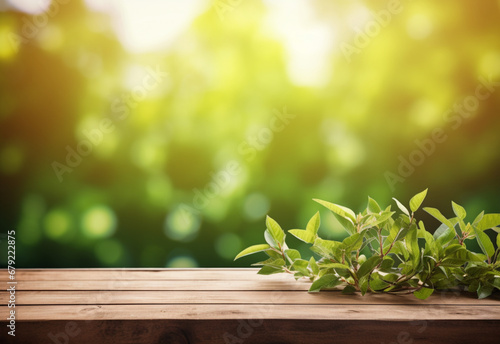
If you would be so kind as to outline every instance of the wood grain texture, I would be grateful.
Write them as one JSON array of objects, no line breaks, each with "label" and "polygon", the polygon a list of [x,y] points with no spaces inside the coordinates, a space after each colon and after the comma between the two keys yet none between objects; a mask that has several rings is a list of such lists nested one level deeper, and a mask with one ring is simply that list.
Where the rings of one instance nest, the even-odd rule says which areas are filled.
[{"label": "wood grain texture", "polygon": [[[16,303],[20,305],[83,305],[124,304],[262,304],[279,298],[280,303],[285,304],[310,305],[316,304],[331,305],[354,304],[359,305],[382,304],[393,305],[397,304],[440,305],[463,305],[488,305],[497,306],[499,302],[498,298],[492,297],[480,300],[472,293],[468,294],[438,293],[431,295],[427,300],[419,300],[411,295],[370,294],[362,296],[358,293],[351,295],[346,295],[333,291],[325,291],[318,293],[308,293],[304,291],[277,290],[273,291],[227,291],[223,290],[215,291],[167,291],[151,290],[146,292],[142,291],[115,291],[107,290],[105,291],[18,291]],[[6,305],[9,297],[9,292],[3,291],[0,294],[0,305]]]},{"label": "wood grain texture", "polygon": [[[249,304],[212,304],[154,305],[56,305],[16,306],[18,321],[69,320],[104,320],[177,319],[193,320],[254,319],[284,319],[323,320],[369,320],[375,317],[379,320],[407,321],[420,319],[435,320],[500,320],[500,306],[440,305],[419,306],[399,304],[393,305],[290,305],[275,303],[268,303],[259,305]],[[1,315],[2,319],[7,317],[7,313],[2,311]]]},{"label": "wood grain texture", "polygon": [[[498,342],[497,328],[500,324],[500,298],[498,294],[483,300],[477,300],[474,294],[455,291],[437,292],[426,300],[418,300],[412,295],[367,294],[342,295],[339,291],[307,293],[310,284],[307,280],[296,281],[289,275],[260,276],[256,274],[257,269],[22,269],[16,271],[16,307],[17,335],[14,343],[264,343],[377,343],[424,342],[441,343]],[[0,324],[4,329],[0,334],[2,344],[12,339],[6,336],[6,321],[10,294],[3,287],[0,293]],[[4,268],[0,273],[0,282],[7,286],[8,276]]]},{"label": "wood grain texture", "polygon": [[[212,268],[208,269],[204,268],[191,269],[104,269],[23,269],[17,270],[15,276],[17,281],[70,281],[93,280],[200,280],[262,280],[262,276],[257,274],[258,268]],[[271,280],[289,280],[294,278],[290,275],[280,274],[267,276]],[[0,269],[0,283],[9,280],[9,275],[5,269]]]}]

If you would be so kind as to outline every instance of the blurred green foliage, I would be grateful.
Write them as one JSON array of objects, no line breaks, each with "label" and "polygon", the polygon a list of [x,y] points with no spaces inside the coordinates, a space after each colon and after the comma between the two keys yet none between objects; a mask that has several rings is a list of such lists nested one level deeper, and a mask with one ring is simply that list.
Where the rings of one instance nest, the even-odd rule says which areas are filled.
[{"label": "blurred green foliage", "polygon": [[[247,266],[249,261],[230,262],[242,248],[260,241],[267,212],[286,229],[303,225],[320,208],[310,199],[321,198],[359,210],[366,203],[366,193],[389,205],[392,196],[404,199],[429,186],[427,205],[446,208],[450,198],[474,212],[499,212],[500,89],[500,19],[500,1],[402,1],[393,9],[394,1],[243,1],[181,2],[170,12],[148,10],[153,1],[137,2],[145,11],[118,11],[128,1],[110,3],[95,11],[96,1],[54,1],[45,15],[24,13],[1,2],[0,13],[0,155],[1,200],[0,223],[2,233],[16,229],[18,267],[175,266]],[[345,235],[333,217],[324,213],[323,238],[340,238]],[[141,46],[162,33],[171,38],[149,50]],[[189,6],[197,9],[181,26],[184,10]],[[130,17],[140,24],[126,24]],[[2,252],[8,252],[2,237]],[[0,259],[5,265],[6,253]]]}]

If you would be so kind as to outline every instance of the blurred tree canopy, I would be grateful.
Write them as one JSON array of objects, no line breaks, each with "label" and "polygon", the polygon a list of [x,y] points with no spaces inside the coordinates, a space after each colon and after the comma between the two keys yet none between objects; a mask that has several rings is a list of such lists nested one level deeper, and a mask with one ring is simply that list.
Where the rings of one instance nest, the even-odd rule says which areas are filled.
[{"label": "blurred tree canopy", "polygon": [[[369,195],[387,207],[393,196],[404,200],[429,186],[428,206],[447,208],[451,199],[474,211],[500,212],[499,179],[500,117],[500,1],[384,1],[249,1],[100,1],[54,0],[42,11],[27,0],[15,6],[5,0],[0,2],[0,175],[2,188],[0,222],[2,233],[16,229],[18,267],[178,266],[247,266],[245,259],[233,264],[232,258],[243,247],[261,241],[265,215],[269,213],[287,229],[303,227],[319,206],[310,200],[318,197],[360,209]],[[323,213],[322,235],[333,238],[345,236],[331,215]]]}]

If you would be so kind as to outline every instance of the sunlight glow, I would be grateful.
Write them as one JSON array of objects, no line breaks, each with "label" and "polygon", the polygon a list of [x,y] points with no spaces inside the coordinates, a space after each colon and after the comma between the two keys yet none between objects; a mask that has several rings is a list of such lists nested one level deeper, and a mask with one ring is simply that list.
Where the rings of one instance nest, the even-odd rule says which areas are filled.
[{"label": "sunlight glow", "polygon": [[104,5],[92,0],[86,0],[87,5],[90,9],[109,12],[112,18],[114,28],[120,41],[125,48],[131,52],[136,53],[141,53],[164,50],[184,31],[188,29],[193,19],[199,14],[205,10],[208,3],[206,0],[190,0],[186,1],[164,0],[114,0],[108,5]]},{"label": "sunlight glow", "polygon": [[10,5],[15,8],[23,12],[35,15],[40,14],[46,11],[49,7],[51,0],[7,0]]},{"label": "sunlight glow", "polygon": [[330,54],[334,46],[336,35],[333,27],[319,21],[313,12],[313,8],[310,2],[303,0],[291,2],[285,2],[274,0],[266,0],[269,11],[266,25],[277,37],[283,41],[288,54],[288,73],[292,82],[299,85],[310,86],[321,86],[325,84],[329,81],[329,68]]}]

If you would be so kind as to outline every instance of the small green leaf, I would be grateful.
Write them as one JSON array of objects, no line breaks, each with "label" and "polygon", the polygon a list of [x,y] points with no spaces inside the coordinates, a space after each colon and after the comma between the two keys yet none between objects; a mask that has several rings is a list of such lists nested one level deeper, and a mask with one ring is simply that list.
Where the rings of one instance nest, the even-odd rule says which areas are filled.
[{"label": "small green leaf", "polygon": [[344,264],[338,263],[321,263],[320,266],[322,268],[327,268],[342,269],[349,270],[350,268],[349,266]]},{"label": "small green leaf", "polygon": [[259,262],[251,265],[254,266],[270,266],[276,268],[282,268],[285,264],[284,260],[281,258],[277,259],[271,258],[265,261]]},{"label": "small green leaf", "polygon": [[410,201],[410,209],[413,211],[411,212],[415,212],[419,209],[427,194],[428,189],[426,189],[413,197],[412,197]]},{"label": "small green leaf", "polygon": [[478,298],[478,299],[482,299],[487,297],[491,295],[493,291],[493,286],[489,285],[484,285],[484,284],[480,282],[477,290]]},{"label": "small green leaf", "polygon": [[273,219],[271,217],[267,216],[266,221],[266,226],[273,239],[282,246],[283,246],[284,238],[285,236],[283,231],[279,224]]},{"label": "small green leaf", "polygon": [[480,230],[475,229],[474,232],[475,232],[477,241],[480,247],[484,254],[486,254],[488,258],[494,257],[493,256],[495,252],[493,244],[487,234]]},{"label": "small green leaf", "polygon": [[315,257],[311,257],[309,261],[309,267],[314,275],[318,275],[319,271],[319,267],[314,258]]},{"label": "small green leaf", "polygon": [[320,226],[320,215],[319,210],[309,221],[306,228],[306,231],[316,237],[318,230]]},{"label": "small green leaf", "polygon": [[355,214],[352,210],[346,207],[325,201],[317,199],[312,199],[316,202],[322,205],[333,212],[345,218],[347,218],[355,222],[356,215]]},{"label": "small green leaf", "polygon": [[405,214],[409,217],[410,217],[410,214],[407,208],[399,201],[395,198],[392,198],[396,203],[399,209]]},{"label": "small green leaf", "polygon": [[376,201],[370,197],[368,197],[368,204],[367,209],[372,213],[379,213],[381,212],[381,208],[380,207]]},{"label": "small green leaf", "polygon": [[254,245],[247,248],[242,251],[236,256],[234,260],[241,258],[241,257],[255,253],[264,251],[270,248],[270,246],[266,244],[261,244],[259,245]]},{"label": "small green leaf", "polygon": [[269,275],[283,272],[285,271],[281,268],[277,268],[270,266],[263,266],[258,272],[258,274],[265,275]]},{"label": "small green leaf", "polygon": [[305,242],[308,243],[314,243],[316,236],[305,230],[297,229],[291,229],[293,230],[289,230],[288,232],[300,240]]},{"label": "small green leaf", "polygon": [[342,294],[352,294],[356,292],[356,288],[355,287],[351,285],[347,285],[342,291]]},{"label": "small green leaf", "polygon": [[477,226],[477,229],[482,230],[484,230],[495,227],[500,225],[500,214],[485,214],[479,222]]},{"label": "small green leaf", "polygon": [[497,248],[500,248],[500,233],[498,234],[497,235],[496,240]]},{"label": "small green leaf", "polygon": [[413,295],[419,299],[425,300],[426,299],[434,292],[434,289],[424,287],[414,292]]},{"label": "small green leaf", "polygon": [[464,208],[456,203],[452,201],[452,207],[455,214],[458,218],[464,220],[466,216],[466,212]]},{"label": "small green leaf", "polygon": [[329,274],[325,275],[313,282],[309,290],[309,292],[319,292],[321,289],[332,288],[339,284],[340,282],[338,277],[332,274]]}]

